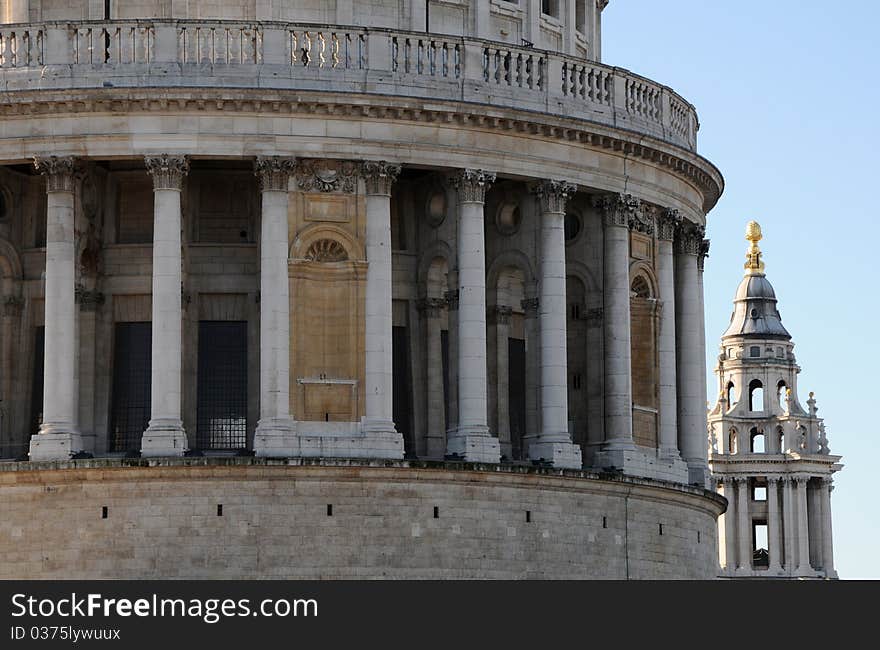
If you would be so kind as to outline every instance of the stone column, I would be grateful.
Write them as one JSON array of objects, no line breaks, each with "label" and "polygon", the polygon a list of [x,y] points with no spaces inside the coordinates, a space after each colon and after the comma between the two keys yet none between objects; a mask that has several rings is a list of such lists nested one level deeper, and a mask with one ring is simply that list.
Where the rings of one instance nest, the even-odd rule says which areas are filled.
[{"label": "stone column", "polygon": [[780,522],[778,502],[778,485],[779,481],[778,477],[771,476],[767,478],[768,533],[769,571],[772,573],[778,573],[782,571],[781,556],[781,547]]},{"label": "stone column", "polygon": [[425,321],[426,333],[426,370],[427,456],[432,459],[443,459],[445,452],[445,433],[446,429],[445,414],[445,396],[444,392],[441,323],[443,311],[446,307],[446,300],[441,298],[427,298],[419,303],[420,310]]},{"label": "stone column", "polygon": [[831,502],[831,493],[833,489],[833,480],[829,475],[821,479],[820,501],[822,505],[822,550],[823,568],[826,578],[837,578],[837,574],[834,567],[833,548],[833,542]]},{"label": "stone column", "polygon": [[497,435],[501,448],[502,456],[510,457],[512,452],[510,425],[509,382],[509,343],[510,321],[512,314],[512,307],[504,305],[497,305],[492,309],[490,323],[494,328],[495,350],[495,379],[496,393],[495,400],[497,419]]},{"label": "stone column", "polygon": [[795,476],[794,479],[796,485],[797,497],[797,527],[798,555],[797,572],[802,575],[811,573],[812,569],[810,564],[809,549],[809,536],[807,502],[807,476]]},{"label": "stone column", "polygon": [[260,276],[260,414],[254,437],[254,451],[256,456],[283,457],[299,455],[295,424],[290,413],[290,309],[288,263],[288,234],[289,178],[295,166],[294,158],[259,156],[254,163],[261,195]]},{"label": "stone column", "polygon": [[749,481],[747,477],[736,477],[737,499],[737,524],[739,559],[739,570],[745,572],[751,572],[752,567],[751,517],[749,511],[749,496],[748,491]]},{"label": "stone column", "polygon": [[564,224],[566,203],[570,195],[576,191],[576,186],[565,181],[545,180],[534,186],[533,191],[538,199],[540,215],[540,270],[539,293],[541,410],[541,431],[529,444],[529,460],[548,462],[556,467],[582,468],[581,447],[573,444],[568,427],[568,377],[566,271]]},{"label": "stone column", "polygon": [[459,307],[458,314],[458,425],[447,435],[447,455],[474,462],[496,463],[500,462],[500,446],[498,440],[490,434],[487,421],[487,363],[484,204],[486,192],[496,176],[482,170],[464,169],[450,180],[458,192],[459,212],[457,242]]},{"label": "stone column", "polygon": [[365,318],[365,415],[362,419],[361,427],[363,434],[377,440],[376,450],[388,448],[387,452],[380,452],[381,457],[403,457],[404,449],[402,436],[396,431],[393,419],[392,297],[391,197],[391,188],[401,170],[401,166],[384,162],[363,162],[361,171],[366,184],[366,252],[368,264],[366,283]]},{"label": "stone column", "polygon": [[795,565],[794,560],[794,540],[796,536],[793,529],[794,524],[793,509],[792,486],[792,480],[790,476],[784,476],[781,478],[783,497],[783,541],[784,553],[783,564],[786,574],[790,575],[793,573]]},{"label": "stone column", "polygon": [[147,170],[153,178],[154,192],[153,264],[152,287],[152,357],[151,380],[151,419],[142,439],[141,456],[182,456],[188,449],[187,439],[181,417],[182,353],[182,303],[181,192],[189,164],[185,155],[163,155],[145,156]]},{"label": "stone column", "polygon": [[71,157],[35,158],[35,168],[46,177],[47,205],[47,228],[45,282],[45,343],[43,421],[37,434],[31,438],[29,458],[33,461],[66,459],[83,450],[83,441],[77,425],[75,368],[76,358],[76,335],[74,209],[75,159]]},{"label": "stone column", "polygon": [[601,198],[595,203],[604,213],[604,295],[605,415],[605,440],[601,452],[597,456],[597,462],[605,466],[624,468],[627,454],[634,451],[632,411],[630,281],[629,262],[629,225],[642,204],[638,199],[629,195],[616,195]]},{"label": "stone column", "polygon": [[526,344],[526,425],[525,431],[519,443],[519,460],[525,460],[527,456],[528,439],[529,435],[540,430],[540,414],[539,410],[540,402],[540,385],[539,368],[540,362],[538,341],[539,337],[539,313],[540,299],[531,295],[532,291],[527,290],[526,297],[520,302],[524,313],[524,328]]},{"label": "stone column", "polygon": [[30,0],[8,0],[7,7],[7,16],[3,17],[10,23],[30,23],[29,10],[29,4]]},{"label": "stone column", "polygon": [[689,483],[704,485],[708,470],[706,436],[706,394],[704,389],[705,373],[705,352],[701,343],[702,319],[697,260],[702,247],[703,228],[685,221],[679,229],[675,245],[675,304],[678,414],[679,446],[682,457],[688,463]]},{"label": "stone column", "polygon": [[661,304],[658,342],[659,380],[658,392],[659,404],[659,453],[661,457],[669,459],[680,459],[678,443],[676,368],[676,350],[675,285],[673,251],[673,242],[676,229],[681,222],[681,217],[677,210],[671,209],[662,213],[658,219],[658,250],[656,267]]},{"label": "stone column", "polygon": [[735,483],[732,477],[726,476],[722,478],[722,484],[723,496],[728,500],[728,507],[723,516],[724,536],[724,545],[725,567],[727,573],[732,574],[735,572],[737,563],[736,544],[737,518],[736,496],[734,487]]}]

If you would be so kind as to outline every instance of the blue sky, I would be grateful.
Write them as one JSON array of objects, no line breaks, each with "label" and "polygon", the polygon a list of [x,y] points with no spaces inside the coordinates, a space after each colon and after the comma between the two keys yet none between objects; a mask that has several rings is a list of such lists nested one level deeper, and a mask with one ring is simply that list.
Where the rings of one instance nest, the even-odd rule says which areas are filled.
[{"label": "blue sky", "polygon": [[832,453],[843,455],[844,470],[837,475],[832,500],[836,565],[841,578],[880,578],[880,503],[877,493],[880,453],[880,419],[874,415],[880,357],[877,337],[880,312],[873,264],[880,255],[880,200],[872,194],[880,184],[880,120],[880,48],[876,32],[880,19],[880,2],[867,0],[833,3],[822,0],[777,0],[747,3],[728,0],[612,0],[603,17],[603,62],[635,71],[675,89],[696,106],[700,119],[698,150],[721,169],[727,185],[723,196],[708,217],[708,236],[712,242],[705,278],[709,396],[714,400],[717,383],[712,371],[720,337],[729,320],[733,295],[742,273],[746,243],[743,238],[746,221],[754,218],[761,223],[767,276],[775,287],[783,322],[792,334],[801,371],[799,384],[801,402],[815,390],[820,416],[825,417]]}]

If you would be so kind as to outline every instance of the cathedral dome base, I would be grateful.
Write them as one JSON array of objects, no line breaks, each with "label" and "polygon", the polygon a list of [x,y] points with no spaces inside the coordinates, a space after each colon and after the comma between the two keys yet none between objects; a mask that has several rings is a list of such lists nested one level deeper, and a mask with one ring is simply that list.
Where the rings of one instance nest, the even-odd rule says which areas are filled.
[{"label": "cathedral dome base", "polygon": [[581,471],[446,462],[233,458],[89,459],[58,462],[0,464],[0,515],[7,533],[0,538],[0,579],[284,578],[289,579],[431,578],[708,579],[717,576],[716,518],[724,510],[724,499],[703,489],[650,480],[599,475]]}]

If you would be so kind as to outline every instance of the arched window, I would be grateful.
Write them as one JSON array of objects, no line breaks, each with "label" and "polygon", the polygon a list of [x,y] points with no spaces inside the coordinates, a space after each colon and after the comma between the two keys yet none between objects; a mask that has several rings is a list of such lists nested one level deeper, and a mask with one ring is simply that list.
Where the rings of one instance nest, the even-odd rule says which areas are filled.
[{"label": "arched window", "polygon": [[728,404],[728,408],[732,407],[736,401],[736,397],[735,388],[734,382],[729,381],[726,388],[726,399]]},{"label": "arched window", "polygon": [[785,440],[784,431],[782,426],[777,426],[776,431],[778,446],[778,452],[783,453],[785,449]]},{"label": "arched window", "polygon": [[763,394],[763,385],[761,381],[757,379],[753,379],[749,384],[749,410],[752,412],[764,411]]},{"label": "arched window", "polygon": [[751,453],[765,453],[765,437],[763,431],[753,427],[750,431],[750,449]]},{"label": "arched window", "polygon": [[737,442],[737,432],[735,428],[731,428],[729,431],[728,442],[728,454],[736,454],[738,445]]},{"label": "arched window", "polygon": [[777,386],[777,394],[779,407],[782,412],[785,412],[787,408],[786,401],[787,391],[787,387],[784,381],[780,380]]}]

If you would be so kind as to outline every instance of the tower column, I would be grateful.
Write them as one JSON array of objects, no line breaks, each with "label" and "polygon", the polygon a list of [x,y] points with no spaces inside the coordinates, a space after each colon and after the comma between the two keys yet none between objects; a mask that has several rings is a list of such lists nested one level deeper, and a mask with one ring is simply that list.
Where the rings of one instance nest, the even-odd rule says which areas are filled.
[{"label": "tower column", "polygon": [[46,178],[47,205],[47,224],[45,278],[45,328],[43,420],[38,433],[31,438],[29,457],[32,461],[66,459],[83,450],[83,441],[77,426],[75,373],[77,317],[75,301],[75,259],[74,218],[75,157],[50,157],[34,159],[36,170]]},{"label": "tower column", "polygon": [[732,477],[724,476],[722,479],[722,492],[728,503],[727,511],[723,515],[723,536],[725,571],[729,574],[734,574],[737,562],[736,549],[736,529],[737,531],[735,483]]},{"label": "tower column", "polygon": [[682,456],[688,465],[689,483],[704,485],[708,472],[706,433],[706,396],[704,388],[704,377],[705,351],[702,345],[702,321],[700,288],[698,274],[698,257],[702,251],[703,229],[686,221],[679,229],[675,245],[675,281],[676,285],[675,304],[677,379],[679,446]]},{"label": "tower column", "polygon": [[751,519],[749,511],[749,498],[748,491],[749,481],[747,477],[735,477],[737,489],[737,520],[739,556],[739,571],[750,573],[752,569]]},{"label": "tower column", "polygon": [[831,493],[833,489],[833,481],[831,477],[823,477],[821,483],[820,502],[822,505],[822,547],[823,567],[826,578],[836,578],[837,574],[834,567],[833,548],[832,516],[831,507]]},{"label": "tower column", "polygon": [[778,477],[767,477],[768,536],[769,566],[769,572],[774,573],[779,573],[781,569],[780,527],[778,501]]},{"label": "tower column", "polygon": [[489,433],[487,403],[487,361],[484,205],[486,192],[495,179],[496,175],[482,170],[464,169],[450,179],[458,194],[459,215],[457,239],[458,253],[458,351],[458,422],[456,428],[449,431],[447,438],[447,455],[474,462],[498,463],[500,459],[500,442]]},{"label": "tower column", "polygon": [[791,575],[794,569],[794,544],[795,534],[793,530],[794,521],[793,512],[792,485],[792,479],[789,475],[781,477],[783,500],[783,534],[784,556],[783,564],[786,574]]},{"label": "tower column", "polygon": [[634,452],[632,409],[630,284],[629,261],[629,223],[634,213],[640,209],[641,201],[629,195],[617,195],[600,199],[595,203],[604,213],[604,284],[603,288],[604,308],[604,340],[605,374],[604,392],[605,408],[605,440],[601,452],[597,456],[597,463],[607,466],[624,468],[627,452]]},{"label": "tower column", "polygon": [[181,191],[190,164],[185,156],[164,154],[145,158],[147,170],[153,178],[154,192],[153,264],[152,275],[152,356],[151,379],[151,418],[142,438],[141,456],[182,456],[189,449],[181,417],[182,349],[182,312]]},{"label": "tower column", "polygon": [[666,210],[658,220],[658,250],[656,266],[662,307],[660,315],[658,344],[659,378],[658,392],[659,402],[659,452],[662,457],[672,459],[680,458],[677,424],[676,350],[675,285],[673,251],[674,232],[682,220],[677,210]]},{"label": "tower column", "polygon": [[366,283],[365,318],[365,414],[360,425],[364,435],[376,439],[375,449],[382,449],[381,457],[403,457],[404,448],[401,434],[396,431],[393,419],[392,278],[391,213],[391,189],[401,170],[401,166],[379,161],[363,162],[361,169],[366,188],[366,250],[368,265]]},{"label": "tower column", "polygon": [[567,199],[577,187],[565,181],[545,180],[532,188],[539,201],[541,241],[539,300],[540,337],[541,431],[529,444],[529,460],[549,462],[555,467],[580,468],[582,464],[580,447],[573,444],[568,429],[568,375],[566,275],[564,220]]},{"label": "tower column", "polygon": [[290,318],[288,256],[288,230],[289,178],[295,164],[294,158],[259,156],[254,167],[261,194],[260,271],[260,416],[254,436],[254,455],[282,457],[297,455],[299,451],[295,437],[295,425],[290,413]]},{"label": "tower column", "polygon": [[808,574],[812,571],[810,563],[809,550],[809,535],[807,503],[807,485],[808,477],[804,476],[795,476],[794,479],[796,485],[797,497],[797,529],[798,551],[798,562],[797,567],[798,573],[802,575]]}]

